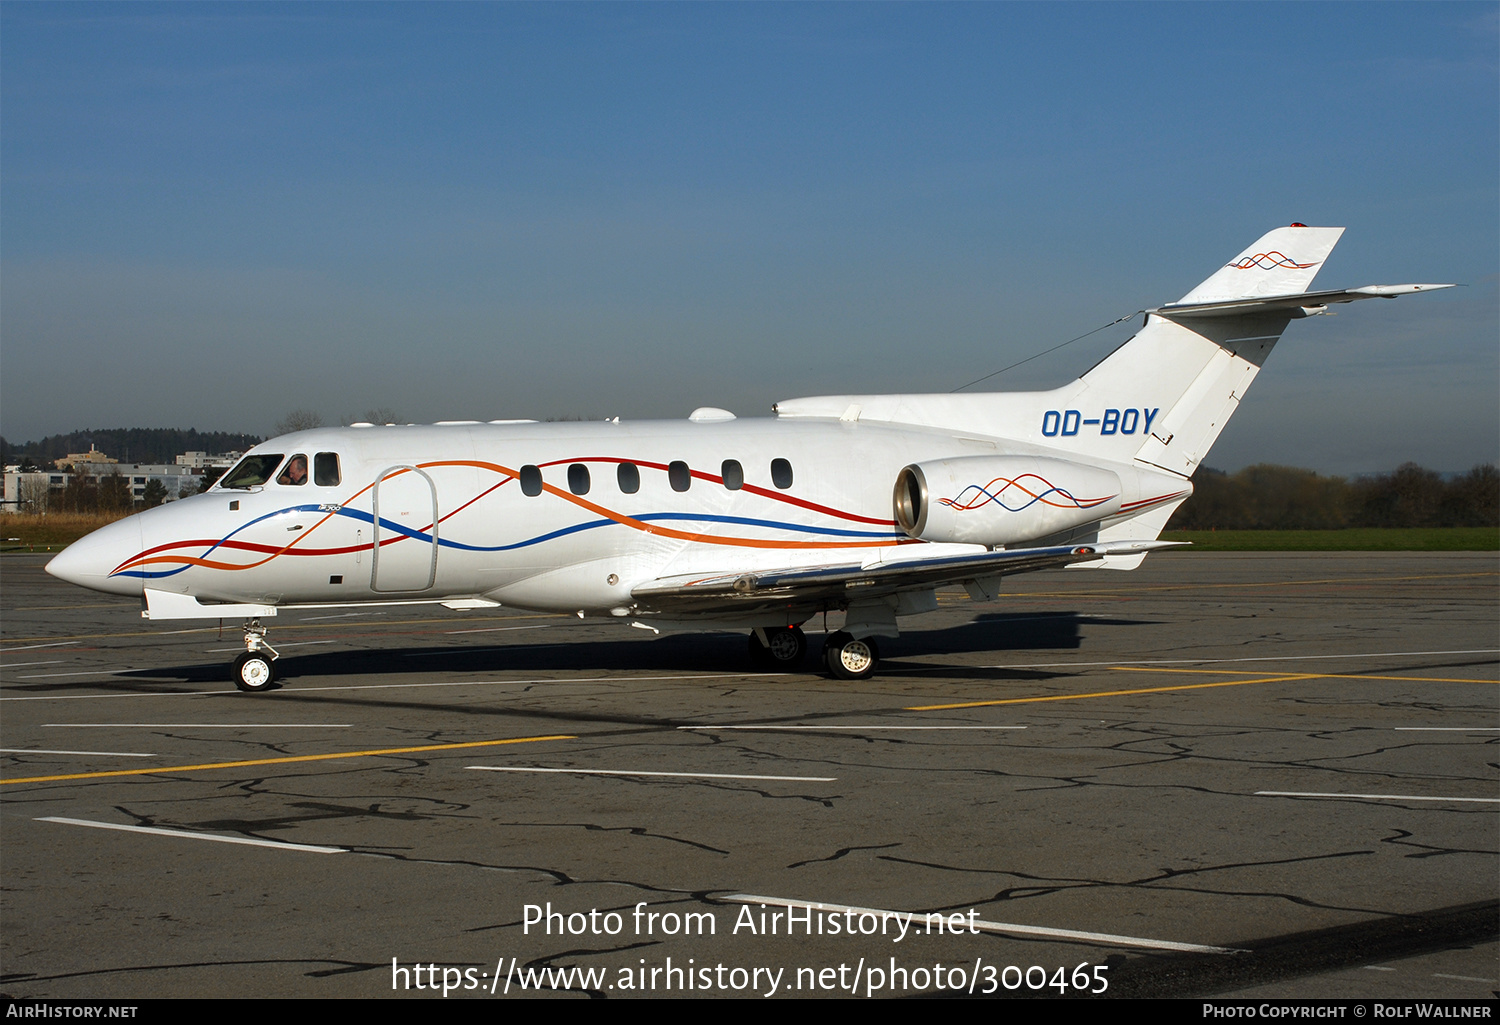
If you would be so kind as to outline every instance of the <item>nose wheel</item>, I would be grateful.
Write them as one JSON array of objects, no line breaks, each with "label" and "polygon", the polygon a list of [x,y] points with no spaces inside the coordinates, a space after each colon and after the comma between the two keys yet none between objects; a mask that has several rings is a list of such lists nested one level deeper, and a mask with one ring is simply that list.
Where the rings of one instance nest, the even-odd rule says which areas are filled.
[{"label": "nose wheel", "polygon": [[239,690],[250,693],[266,692],[274,687],[276,675],[274,662],[279,656],[275,649],[264,640],[267,630],[257,618],[247,621],[244,630],[246,652],[235,659],[232,668],[232,679]]}]

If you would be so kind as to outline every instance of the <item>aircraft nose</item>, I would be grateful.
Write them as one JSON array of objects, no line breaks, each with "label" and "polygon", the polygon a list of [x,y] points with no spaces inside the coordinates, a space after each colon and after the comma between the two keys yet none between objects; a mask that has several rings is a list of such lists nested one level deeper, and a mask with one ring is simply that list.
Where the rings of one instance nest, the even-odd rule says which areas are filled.
[{"label": "aircraft nose", "polygon": [[104,592],[138,596],[142,594],[143,581],[140,577],[126,576],[110,577],[111,571],[123,561],[141,552],[143,545],[140,515],[133,515],[92,532],[69,546],[48,562],[45,568],[48,573],[69,583]]}]

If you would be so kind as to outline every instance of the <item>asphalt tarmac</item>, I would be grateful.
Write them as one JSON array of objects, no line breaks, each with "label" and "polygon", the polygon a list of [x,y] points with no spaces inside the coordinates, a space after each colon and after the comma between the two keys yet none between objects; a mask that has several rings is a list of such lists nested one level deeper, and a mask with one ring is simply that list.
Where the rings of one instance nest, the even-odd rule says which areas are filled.
[{"label": "asphalt tarmac", "polygon": [[[943,592],[939,611],[906,621],[873,680],[845,684],[821,672],[751,673],[742,634],[655,635],[610,621],[424,607],[313,610],[269,620],[283,686],[262,696],[237,693],[226,670],[241,645],[239,623],[147,623],[135,603],[79,590],[44,575],[45,556],[0,557],[0,993],[13,997],[364,997],[669,996],[1032,995],[1490,998],[1500,989],[1500,578],[1495,554],[1220,554],[1165,552],[1134,573],[1059,571],[1014,577],[992,603]],[[815,650],[825,625],[807,624]]]}]

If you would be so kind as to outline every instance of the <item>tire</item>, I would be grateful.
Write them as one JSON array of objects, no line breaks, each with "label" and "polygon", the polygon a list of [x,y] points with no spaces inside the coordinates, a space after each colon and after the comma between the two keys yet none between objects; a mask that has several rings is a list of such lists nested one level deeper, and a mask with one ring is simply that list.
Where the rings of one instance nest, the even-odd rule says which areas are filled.
[{"label": "tire", "polygon": [[276,674],[272,660],[261,652],[246,652],[238,657],[233,664],[232,677],[238,689],[250,693],[260,693],[274,688]]},{"label": "tire", "polygon": [[768,644],[764,646],[753,632],[749,638],[749,651],[752,664],[758,668],[776,670],[793,670],[800,666],[805,658],[808,645],[805,634],[800,627],[764,628]]},{"label": "tire", "polygon": [[858,680],[870,678],[874,674],[879,662],[878,648],[873,637],[857,640],[847,633],[840,631],[828,636],[824,650],[824,661],[831,674],[836,678],[846,680]]}]

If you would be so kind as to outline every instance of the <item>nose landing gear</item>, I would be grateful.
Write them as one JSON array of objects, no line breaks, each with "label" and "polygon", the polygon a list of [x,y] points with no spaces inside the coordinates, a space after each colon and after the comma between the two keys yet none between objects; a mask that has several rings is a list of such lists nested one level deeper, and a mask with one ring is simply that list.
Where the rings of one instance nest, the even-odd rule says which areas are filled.
[{"label": "nose landing gear", "polygon": [[267,630],[258,619],[250,619],[245,624],[244,631],[245,653],[236,658],[232,666],[232,679],[239,690],[257,694],[274,688],[276,674],[274,664],[279,655],[274,648],[265,641]]}]

